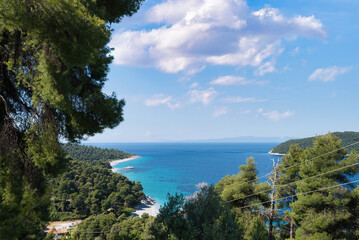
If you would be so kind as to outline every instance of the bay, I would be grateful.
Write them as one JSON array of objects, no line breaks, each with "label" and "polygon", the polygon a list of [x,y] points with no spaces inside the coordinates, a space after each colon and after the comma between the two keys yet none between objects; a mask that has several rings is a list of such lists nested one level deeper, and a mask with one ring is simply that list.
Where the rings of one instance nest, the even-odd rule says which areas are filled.
[{"label": "bay", "polygon": [[[114,167],[122,170],[117,171],[134,181],[140,181],[144,189],[145,194],[151,196],[161,205],[166,201],[167,193],[174,195],[176,193],[181,193],[185,195],[190,195],[197,190],[196,184],[204,182],[210,184],[216,184],[219,180],[227,175],[237,174],[239,170],[239,166],[245,164],[245,160],[249,157],[253,156],[257,164],[257,168],[259,172],[258,176],[263,176],[272,170],[272,159],[276,159],[279,157],[268,154],[271,149],[279,143],[96,143],[91,145],[103,148],[112,148],[132,153],[142,157],[138,159],[118,164]],[[120,169],[128,166],[134,167],[132,169]],[[262,181],[268,181],[267,177],[259,180]]]}]

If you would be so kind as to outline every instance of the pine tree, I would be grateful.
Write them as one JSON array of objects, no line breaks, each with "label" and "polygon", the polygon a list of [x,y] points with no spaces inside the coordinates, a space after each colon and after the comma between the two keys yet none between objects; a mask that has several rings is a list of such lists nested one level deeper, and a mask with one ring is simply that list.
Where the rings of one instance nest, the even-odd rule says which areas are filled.
[{"label": "pine tree", "polygon": [[[295,195],[297,191],[297,186],[295,182],[300,180],[301,178],[299,174],[299,165],[303,158],[303,152],[304,150],[297,145],[291,145],[289,150],[286,155],[282,156],[281,163],[278,167],[280,175],[277,188],[276,197],[277,199],[281,199],[285,197],[290,196],[288,198],[281,200],[277,203],[277,207],[281,209],[288,209],[291,203],[293,203],[298,199]],[[294,220],[290,218],[287,211],[283,216],[288,223],[289,224],[285,224],[285,227],[289,227],[288,237],[293,240],[295,232]]]},{"label": "pine tree", "polygon": [[107,44],[110,38],[110,23],[119,21],[124,15],[131,15],[138,10],[142,0],[105,0],[101,1],[85,0],[0,0],[0,220],[0,239],[17,239],[38,238],[43,222],[47,219],[49,200],[45,178],[50,174],[55,174],[66,166],[66,160],[58,139],[76,141],[103,131],[103,129],[116,127],[123,119],[122,112],[124,101],[118,100],[114,94],[109,96],[101,92],[112,60]]},{"label": "pine tree", "polygon": [[[344,184],[350,182],[349,178],[355,175],[359,170],[359,165],[354,165],[359,163],[359,156],[355,152],[346,157],[346,150],[342,148],[341,140],[331,134],[323,136],[317,137],[312,148],[306,149],[303,154],[304,159],[314,159],[301,164],[299,174],[302,179],[297,185],[297,193],[298,200],[290,204],[292,211],[291,216],[298,227],[296,234],[296,239],[356,239],[355,232],[357,230],[356,217],[352,210],[356,206],[357,202],[350,190],[353,186],[349,184],[345,186],[333,187],[339,184]],[[317,189],[328,188],[319,191]],[[312,177],[320,174],[320,176]],[[332,171],[326,174],[324,173]]]},{"label": "pine tree", "polygon": [[[267,183],[261,183],[259,184],[257,176],[258,172],[256,168],[256,163],[253,157],[251,157],[246,160],[246,164],[239,167],[240,170],[238,174],[231,176],[228,175],[222,179],[216,184],[215,189],[220,193],[222,198],[230,203],[232,210],[236,216],[236,220],[241,230],[244,234],[244,239],[253,239],[253,234],[261,237],[255,239],[267,239],[267,232],[264,226],[267,219],[265,212],[265,208],[269,206],[268,203],[269,199],[268,194],[271,186]],[[260,204],[262,202],[266,202],[264,205]]]},{"label": "pine tree", "polygon": [[198,240],[212,240],[240,239],[241,235],[239,231],[236,223],[232,215],[228,204],[224,200],[220,198],[219,194],[215,191],[213,186],[204,186],[196,196],[185,200],[183,195],[169,196],[169,201],[160,209],[160,213],[155,220],[152,230],[152,235],[154,235],[156,239],[165,239]]}]

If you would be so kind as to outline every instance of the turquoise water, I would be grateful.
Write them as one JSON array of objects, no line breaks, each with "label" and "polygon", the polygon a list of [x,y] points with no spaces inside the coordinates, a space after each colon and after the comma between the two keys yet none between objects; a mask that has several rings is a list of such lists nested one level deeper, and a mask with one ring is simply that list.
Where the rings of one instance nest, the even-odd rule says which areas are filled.
[{"label": "turquoise water", "polygon": [[[112,143],[106,144],[103,143],[99,144],[90,144],[98,147],[113,148],[132,153],[140,156],[142,158],[118,164],[114,168],[123,168],[129,166],[135,167],[132,169],[117,171],[126,176],[131,180],[140,181],[144,188],[144,192],[155,199],[158,203],[163,204],[166,200],[167,193],[174,194],[177,192],[186,195],[192,194],[196,189],[195,185],[202,182],[210,184],[215,184],[222,178],[228,174],[230,175],[238,173],[238,166],[245,164],[245,159],[251,156],[255,158],[259,172],[259,176],[264,175],[272,170],[272,158],[278,158],[267,153],[279,143]],[[261,181],[268,181],[265,178]]]}]

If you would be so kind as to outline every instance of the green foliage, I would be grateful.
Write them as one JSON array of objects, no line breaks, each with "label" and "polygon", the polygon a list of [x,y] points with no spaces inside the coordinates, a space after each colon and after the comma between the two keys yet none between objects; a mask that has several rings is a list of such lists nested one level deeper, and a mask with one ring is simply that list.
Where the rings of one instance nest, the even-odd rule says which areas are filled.
[{"label": "green foliage", "polygon": [[44,221],[48,220],[46,195],[47,189],[45,180],[47,175],[53,175],[65,168],[67,161],[59,143],[60,138],[72,141],[76,141],[101,132],[106,128],[113,128],[123,121],[122,110],[125,100],[118,100],[114,94],[108,96],[102,92],[112,58],[109,54],[110,50],[107,46],[111,34],[110,23],[117,22],[125,15],[129,16],[136,12],[143,0],[103,0],[99,1],[87,0],[0,0],[0,184],[0,239],[17,239],[38,238]]},{"label": "green foliage", "polygon": [[[238,174],[231,176],[228,175],[222,179],[216,184],[215,188],[221,195],[223,199],[227,201],[231,201],[231,205],[237,207],[241,207],[254,204],[255,203],[264,202],[268,201],[268,194],[264,191],[269,189],[270,185],[267,183],[258,184],[256,164],[253,157],[251,157],[246,160],[247,165],[241,165],[239,168],[240,170]],[[259,194],[255,194],[255,193],[263,192]],[[245,197],[250,195],[250,197]]]},{"label": "green foliage", "polygon": [[120,218],[118,223],[114,224],[111,228],[110,233],[108,233],[106,239],[111,240],[139,240],[154,239],[150,231],[150,227],[153,223],[155,218],[151,217],[147,214],[144,214],[140,217],[133,217],[131,216],[127,218],[123,219],[124,217]]},{"label": "green foliage", "polygon": [[248,212],[239,212],[241,213],[235,215],[239,216],[241,217],[237,217],[237,222],[241,229],[244,233],[243,239],[248,240],[261,240],[268,239],[268,235],[264,221],[260,217],[255,215]]},{"label": "green foliage", "polygon": [[213,186],[205,187],[202,188],[200,192],[194,197],[186,200],[182,195],[169,196],[169,201],[160,209],[160,213],[157,217],[152,228],[152,233],[156,239],[208,239],[206,240],[215,239],[238,239],[241,235],[230,211],[228,204],[220,198]]},{"label": "green foliage", "polygon": [[100,165],[93,165],[84,161],[75,161],[71,161],[69,170],[57,177],[50,180],[51,197],[54,204],[52,211],[53,220],[63,220],[71,218],[82,218],[108,211],[112,211],[118,215],[125,211],[126,207],[135,207],[145,196],[142,190],[142,185],[138,182],[130,181],[124,176],[120,174],[114,173],[110,170]]},{"label": "green foliage", "polygon": [[[300,164],[303,160],[303,149],[296,144],[295,145],[291,145],[289,151],[282,157],[281,162],[278,167],[280,174],[278,181],[277,186],[276,198],[281,200],[277,202],[277,208],[282,209],[288,209],[291,203],[294,203],[297,199],[296,195],[297,191],[297,186],[296,181],[300,181],[302,179],[299,173],[300,168]],[[296,229],[294,225],[293,220],[287,212],[281,216],[281,220],[279,220],[289,224],[278,224],[281,231],[282,238],[289,237],[287,238],[294,237],[295,231]],[[287,196],[289,198],[282,199]],[[286,230],[289,228],[289,231]]]},{"label": "green foliage", "polygon": [[115,214],[111,213],[107,214],[103,214],[95,216],[95,215],[90,217],[85,220],[80,224],[77,227],[73,234],[71,235],[73,239],[83,240],[94,239],[106,239],[106,235],[110,230],[113,224],[115,224],[117,221]]},{"label": "green foliage", "polygon": [[80,161],[85,161],[94,165],[98,165],[99,164],[105,167],[110,168],[111,168],[110,164],[109,163],[110,160],[115,160],[127,158],[133,156],[133,154],[128,153],[114,149],[110,149],[104,148],[106,149],[91,146],[87,146],[75,144],[67,143],[68,144],[63,144],[61,145],[63,149],[71,158],[76,159]]},{"label": "green foliage", "polygon": [[146,214],[143,214],[142,217],[129,217],[122,215],[117,219],[113,213],[103,214],[89,217],[79,225],[71,236],[71,239],[76,240],[89,240],[96,239],[119,240],[135,240],[152,239],[153,237],[149,232],[150,227],[154,220],[154,217],[151,217]]},{"label": "green foliage", "polygon": [[[238,226],[244,234],[243,239],[262,239],[267,238],[267,231],[265,230],[264,219],[259,218],[258,215],[265,207],[268,207],[268,203],[260,204],[262,202],[269,202],[268,191],[271,186],[267,183],[258,183],[256,164],[253,157],[251,157],[246,160],[247,165],[241,165],[239,168],[240,170],[238,174],[231,176],[227,176],[222,179],[216,184],[215,188],[221,195],[224,200],[229,201],[233,211],[235,214]],[[242,208],[246,206],[250,207]]]},{"label": "green foliage", "polygon": [[[355,211],[352,211],[358,204],[357,198],[354,198],[352,193],[349,189],[354,186],[350,185],[325,189],[319,191],[315,191],[322,188],[335,186],[341,183],[347,183],[351,180],[347,178],[354,176],[359,170],[359,166],[354,164],[359,163],[359,155],[354,152],[345,158],[346,150],[332,151],[341,148],[341,140],[329,133],[328,135],[317,137],[313,147],[301,152],[301,160],[316,158],[311,161],[307,161],[301,164],[299,170],[300,179],[309,179],[298,182],[297,187],[298,200],[290,204],[292,211],[291,216],[298,228],[296,235],[296,239],[355,239],[356,224],[357,218]],[[308,178],[328,171],[334,171],[329,174],[323,174],[314,178]],[[338,172],[332,170],[341,169]],[[307,194],[301,194],[301,193],[311,192]],[[339,169],[347,166],[348,168]]]},{"label": "green foliage", "polygon": [[[310,138],[296,139],[292,139],[278,145],[272,149],[272,153],[277,153],[284,154],[288,152],[291,145],[293,145],[298,144],[301,148],[306,149],[304,148],[312,147],[314,142],[316,138],[314,137],[308,137]],[[344,132],[337,132],[331,133],[335,136],[341,139],[342,139],[342,145],[345,146],[349,145],[355,142],[359,141],[359,132],[356,132],[346,131]],[[347,149],[349,152],[353,150],[359,152],[359,144],[357,145],[349,146]]]}]

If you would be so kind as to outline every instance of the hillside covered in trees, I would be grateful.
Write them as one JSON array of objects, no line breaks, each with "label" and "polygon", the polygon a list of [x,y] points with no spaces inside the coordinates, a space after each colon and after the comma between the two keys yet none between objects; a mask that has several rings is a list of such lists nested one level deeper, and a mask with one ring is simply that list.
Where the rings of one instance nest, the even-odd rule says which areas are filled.
[{"label": "hillside covered in trees", "polygon": [[[294,139],[286,141],[278,145],[272,149],[272,153],[275,153],[284,154],[288,152],[291,145],[296,144],[297,144],[302,148],[306,149],[304,148],[312,147],[315,140],[315,137],[311,137],[307,138],[299,139]],[[342,140],[342,145],[345,146],[352,144],[359,141],[359,132],[347,131],[343,132],[337,132],[331,133]],[[357,145],[350,146],[346,149],[349,151],[355,150],[355,151],[359,152],[359,144],[355,144]]]},{"label": "hillside covered in trees", "polygon": [[55,178],[50,178],[49,183],[51,194],[51,199],[53,204],[51,208],[51,220],[81,219],[108,211],[114,212],[119,215],[125,212],[130,212],[145,196],[140,183],[128,180],[125,176],[112,172],[107,160],[125,158],[132,155],[124,152],[112,149],[103,149],[89,146],[85,146],[73,144],[64,144],[63,147],[66,152],[73,160],[71,160],[67,171]]},{"label": "hillside covered in trees", "polygon": [[[350,153],[342,147],[341,140],[332,134],[316,137],[312,147],[304,149],[296,145],[292,145],[287,153],[273,171],[264,175],[268,180],[260,181],[254,158],[248,158],[245,165],[240,166],[238,174],[223,177],[216,185],[203,185],[191,196],[186,197],[180,194],[169,195],[168,200],[161,208],[158,217],[151,217],[145,214],[141,217],[131,217],[123,207],[121,211],[105,210],[118,201],[125,204],[131,200],[121,197],[114,201],[109,197],[98,206],[96,200],[84,209],[74,206],[73,211],[79,213],[83,211],[88,217],[71,234],[71,239],[80,240],[88,239],[92,240],[99,239],[110,240],[136,239],[185,240],[189,239],[212,240],[242,239],[247,240],[277,240],[296,239],[300,240],[315,239],[331,240],[338,239],[359,239],[359,191],[357,185],[359,180],[352,180],[359,173],[359,155],[355,152]],[[75,192],[66,197],[72,200],[65,203],[66,207],[79,202],[75,196],[83,194]],[[80,178],[84,178],[90,174],[94,174],[94,180],[101,183],[100,176],[91,172],[93,166],[88,168]],[[86,205],[88,201],[94,200],[101,189],[96,189],[90,200],[85,200]],[[77,161],[74,166],[74,172],[81,171],[78,162],[85,163],[85,161]],[[56,207],[61,209],[63,202],[58,202]],[[135,184],[131,189],[136,191],[139,186]],[[75,188],[65,183],[66,188]],[[107,188],[103,184],[100,188]],[[61,192],[66,195],[66,191]]]},{"label": "hillside covered in trees", "polygon": [[72,158],[76,159],[80,161],[85,161],[89,163],[93,164],[101,162],[102,164],[107,165],[110,160],[114,160],[127,158],[133,156],[134,154],[124,152],[119,150],[113,149],[101,148],[92,146],[88,146],[76,144],[66,143],[68,144],[62,144],[62,147],[65,152]]},{"label": "hillside covered in trees", "polygon": [[123,108],[126,101],[117,98],[115,93],[106,93],[102,91],[113,59],[108,43],[111,37],[111,24],[120,22],[123,17],[133,15],[140,7],[143,0],[77,0],[73,1],[63,0],[0,0],[0,7],[0,210],[0,239],[41,239],[43,228],[49,217],[50,198],[47,179],[65,169],[68,163],[59,141],[77,142],[102,131],[107,128],[113,129],[123,121]]}]

